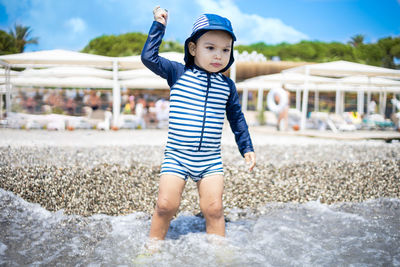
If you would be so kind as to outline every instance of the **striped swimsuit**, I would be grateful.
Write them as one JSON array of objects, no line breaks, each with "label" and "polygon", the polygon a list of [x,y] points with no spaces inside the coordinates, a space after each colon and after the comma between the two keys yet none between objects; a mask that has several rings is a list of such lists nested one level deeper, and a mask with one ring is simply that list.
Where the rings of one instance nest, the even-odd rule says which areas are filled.
[{"label": "striped swimsuit", "polygon": [[242,112],[236,88],[232,80],[219,73],[209,73],[193,65],[187,66],[177,62],[169,60],[159,56],[158,52],[165,30],[165,26],[158,22],[154,21],[142,51],[141,57],[143,64],[152,71],[166,80],[171,88],[170,97],[169,124],[168,138],[166,147],[164,160],[161,167],[161,174],[172,174],[187,180],[189,176],[196,182],[209,175],[223,174],[220,143],[225,114],[229,122],[242,157],[246,152],[254,151],[244,116]]},{"label": "striped swimsuit", "polygon": [[223,123],[224,123],[226,103],[229,97],[230,91],[229,86],[221,74],[208,73],[202,70],[194,68],[186,71],[171,88],[170,99],[169,124],[168,139],[165,154],[165,158],[161,170],[161,174],[167,173],[176,175],[186,180],[190,176],[195,182],[208,175],[217,174],[223,174],[220,147]]}]

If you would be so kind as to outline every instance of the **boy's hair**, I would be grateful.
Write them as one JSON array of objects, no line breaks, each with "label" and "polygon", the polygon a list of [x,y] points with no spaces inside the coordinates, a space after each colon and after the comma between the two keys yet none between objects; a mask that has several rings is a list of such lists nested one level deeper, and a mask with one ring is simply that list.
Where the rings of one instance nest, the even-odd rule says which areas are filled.
[{"label": "boy's hair", "polygon": [[202,35],[208,31],[213,30],[221,30],[226,32],[230,34],[232,38],[232,43],[230,59],[226,67],[219,72],[223,72],[227,70],[232,65],[234,61],[233,52],[233,44],[236,39],[235,35],[234,35],[231,23],[228,19],[215,14],[203,14],[196,20],[193,26],[192,33],[190,37],[186,39],[184,47],[185,53],[184,60],[187,67],[194,65],[194,57],[189,53],[188,44],[191,42],[196,42]]}]

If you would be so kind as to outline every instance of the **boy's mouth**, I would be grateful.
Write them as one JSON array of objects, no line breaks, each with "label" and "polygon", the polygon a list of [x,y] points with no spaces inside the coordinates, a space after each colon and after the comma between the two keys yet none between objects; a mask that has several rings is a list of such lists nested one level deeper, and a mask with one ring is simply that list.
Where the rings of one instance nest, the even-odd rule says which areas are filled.
[{"label": "boy's mouth", "polygon": [[216,68],[220,67],[223,65],[220,63],[211,63],[212,66]]}]

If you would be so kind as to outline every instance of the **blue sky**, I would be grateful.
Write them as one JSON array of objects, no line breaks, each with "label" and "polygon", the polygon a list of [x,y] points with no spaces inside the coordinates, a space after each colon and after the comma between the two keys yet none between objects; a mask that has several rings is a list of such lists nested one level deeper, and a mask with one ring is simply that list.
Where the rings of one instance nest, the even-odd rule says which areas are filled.
[{"label": "blue sky", "polygon": [[152,10],[154,6],[159,5],[169,10],[169,19],[165,38],[169,40],[175,40],[182,43],[190,33],[193,21],[200,15],[204,13],[217,13],[229,18],[232,22],[239,43],[248,44],[262,41],[269,44],[275,44],[281,42],[295,43],[303,40],[336,41],[345,43],[353,36],[357,34],[364,34],[366,42],[374,42],[383,37],[400,35],[400,0],[241,0],[164,0],[158,1],[148,0],[0,0],[0,29],[8,31],[16,22],[31,27],[33,31],[33,36],[39,37],[39,45],[29,45],[25,51],[57,49],[81,50],[90,40],[104,34],[119,34],[129,32],[140,32],[147,33],[153,19]]}]

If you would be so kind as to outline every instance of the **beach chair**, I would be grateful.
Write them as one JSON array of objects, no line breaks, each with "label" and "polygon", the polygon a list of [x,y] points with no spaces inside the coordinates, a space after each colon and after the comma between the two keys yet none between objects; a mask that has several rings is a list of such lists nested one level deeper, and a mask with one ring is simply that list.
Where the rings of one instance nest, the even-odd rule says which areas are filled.
[{"label": "beach chair", "polygon": [[99,109],[91,112],[89,112],[89,116],[87,119],[89,123],[90,124],[91,124],[93,128],[101,130],[109,130],[111,125],[112,112]]},{"label": "beach chair", "polygon": [[395,127],[395,123],[389,119],[385,119],[383,115],[374,113],[375,114],[371,114],[363,119],[363,124],[364,128],[366,128],[370,130],[381,130],[394,129]]}]

